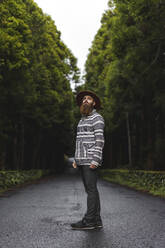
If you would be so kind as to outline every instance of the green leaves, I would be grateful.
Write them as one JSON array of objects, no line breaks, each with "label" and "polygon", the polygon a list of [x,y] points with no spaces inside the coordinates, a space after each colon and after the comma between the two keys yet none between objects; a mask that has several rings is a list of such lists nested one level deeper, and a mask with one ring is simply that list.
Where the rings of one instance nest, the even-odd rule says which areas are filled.
[{"label": "green leaves", "polygon": [[[52,130],[53,134],[58,136],[56,143],[64,143],[63,141],[66,137],[70,138],[70,133],[67,131],[72,129],[72,123],[73,119],[72,110],[72,101],[73,95],[70,85],[70,81],[74,82],[78,80],[79,71],[76,65],[76,60],[71,52],[63,42],[60,37],[60,33],[57,29],[51,17],[43,13],[41,9],[35,4],[33,0],[7,0],[0,3],[0,12],[1,16],[0,23],[0,90],[1,94],[0,103],[0,122],[1,130],[0,136],[4,136],[7,132],[9,138],[12,129],[12,134],[18,142],[14,156],[19,159],[21,152],[20,147],[24,145],[28,139],[29,131],[36,128],[36,132],[40,131],[39,137],[45,130],[49,130],[61,125],[60,129]],[[11,151],[14,151],[11,142],[9,145]],[[64,130],[59,137],[59,130]],[[7,153],[6,147],[3,147],[5,153]],[[33,136],[33,131],[29,134]],[[10,125],[9,129],[5,128]],[[26,147],[27,151],[30,148]],[[16,159],[15,165],[18,160]],[[22,151],[24,152],[23,146]]]},{"label": "green leaves", "polygon": [[165,173],[163,172],[158,171],[156,172],[152,171],[134,170],[130,170],[124,169],[126,170],[121,169],[117,169],[115,170],[102,170],[101,172],[101,176],[106,180],[115,183],[128,186],[132,188],[148,192],[154,195],[165,197]]},{"label": "green leaves", "polygon": [[0,171],[0,192],[2,192],[12,187],[13,186],[22,184],[26,182],[31,182],[34,180],[38,179],[47,175],[50,174],[50,171],[46,170],[30,170],[28,171]]},{"label": "green leaves", "polygon": [[[164,69],[165,61],[164,57],[165,41],[164,23],[165,15],[165,9],[162,1],[156,0],[151,0],[147,1],[143,0],[138,1],[124,0],[109,1],[109,8],[104,14],[101,21],[101,26],[94,39],[87,58],[86,67],[85,83],[84,88],[93,90],[101,97],[103,105],[102,113],[106,122],[106,133],[107,137],[118,136],[117,140],[111,142],[120,145],[120,133],[121,131],[127,146],[127,131],[125,127],[126,119],[126,113],[129,114],[132,137],[132,143],[135,150],[139,149],[141,154],[143,154],[143,150],[147,150],[146,154],[144,155],[142,161],[151,161],[149,153],[154,153],[155,145],[155,141],[153,137],[163,136],[165,140],[164,131],[162,133],[161,123],[165,119],[164,104],[164,94],[165,90],[164,83]],[[124,157],[125,151],[124,144],[122,149]],[[128,163],[125,159],[120,163]],[[142,130],[140,135],[137,130]],[[135,161],[139,160],[136,156]],[[122,133],[125,128],[125,134]]]}]

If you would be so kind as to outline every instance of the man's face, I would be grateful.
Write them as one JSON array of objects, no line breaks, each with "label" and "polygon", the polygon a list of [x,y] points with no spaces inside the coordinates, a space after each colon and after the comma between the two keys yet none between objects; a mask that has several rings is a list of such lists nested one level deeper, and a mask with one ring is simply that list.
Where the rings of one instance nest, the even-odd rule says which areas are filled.
[{"label": "man's face", "polygon": [[81,106],[80,107],[80,111],[82,115],[88,116],[92,111],[95,105],[95,103],[94,99],[90,96],[87,95],[83,97]]},{"label": "man's face", "polygon": [[96,106],[95,105],[95,102],[93,98],[90,96],[87,95],[83,97],[82,102],[83,105],[87,104],[88,105],[92,107]]}]

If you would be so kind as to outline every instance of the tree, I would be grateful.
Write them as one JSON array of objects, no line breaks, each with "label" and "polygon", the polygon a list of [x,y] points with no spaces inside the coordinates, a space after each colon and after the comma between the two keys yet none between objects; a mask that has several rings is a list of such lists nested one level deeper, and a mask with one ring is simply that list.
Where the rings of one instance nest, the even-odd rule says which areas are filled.
[{"label": "tree", "polygon": [[31,0],[8,0],[2,2],[0,6],[1,19],[0,22],[0,39],[1,43],[0,48],[1,59],[0,64],[0,89],[1,93],[0,104],[0,120],[1,132],[0,136],[1,150],[1,156],[5,157],[3,165],[7,168],[52,168],[56,162],[62,161],[64,152],[67,152],[69,142],[67,146],[65,142],[70,140],[72,131],[73,119],[72,106],[73,98],[73,94],[70,87],[70,81],[77,81],[79,76],[79,71],[76,65],[77,61],[71,52],[61,40],[60,34],[51,18],[43,13],[41,9]]},{"label": "tree", "polygon": [[[165,16],[164,4],[160,1],[144,1],[117,0],[115,1],[109,1],[109,10],[104,13],[102,20],[102,24],[92,44],[86,63],[86,80],[85,87],[95,90],[102,97],[104,110],[102,112],[106,121],[106,136],[108,140],[106,147],[107,155],[111,150],[111,167],[117,166],[128,163],[128,150],[127,143],[131,144],[133,163],[134,167],[150,169],[163,169],[162,164],[162,158],[157,161],[156,148],[158,153],[158,146],[164,147],[164,128],[160,126],[164,118],[164,85],[163,81],[164,75],[164,41],[165,37],[163,20]],[[127,129],[129,120],[130,134],[131,142],[128,142]]]}]

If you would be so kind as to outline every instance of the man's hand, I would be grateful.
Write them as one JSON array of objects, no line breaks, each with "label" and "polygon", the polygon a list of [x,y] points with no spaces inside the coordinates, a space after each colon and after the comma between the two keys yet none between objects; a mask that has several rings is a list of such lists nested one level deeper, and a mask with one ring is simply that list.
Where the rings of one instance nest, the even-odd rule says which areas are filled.
[{"label": "man's hand", "polygon": [[76,170],[77,166],[77,165],[75,161],[72,163],[73,168],[75,168]]},{"label": "man's hand", "polygon": [[96,165],[92,164],[89,166],[91,169],[96,169],[98,167]]}]

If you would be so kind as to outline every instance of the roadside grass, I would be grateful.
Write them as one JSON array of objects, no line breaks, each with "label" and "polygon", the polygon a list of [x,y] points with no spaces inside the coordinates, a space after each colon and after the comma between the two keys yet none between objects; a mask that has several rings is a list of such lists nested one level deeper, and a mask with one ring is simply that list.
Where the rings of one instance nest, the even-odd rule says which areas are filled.
[{"label": "roadside grass", "polygon": [[0,171],[0,193],[2,193],[13,188],[14,187],[27,184],[27,183],[34,182],[34,181],[42,178],[50,174],[50,171],[46,170],[17,170],[13,171]]},{"label": "roadside grass", "polygon": [[103,179],[112,183],[116,183],[120,185],[126,186],[131,188],[145,192],[147,192],[155,196],[157,196],[165,198],[165,172],[161,171],[153,171],[133,170],[126,170],[120,169],[112,170],[108,169],[104,170],[103,169],[99,171]]}]

